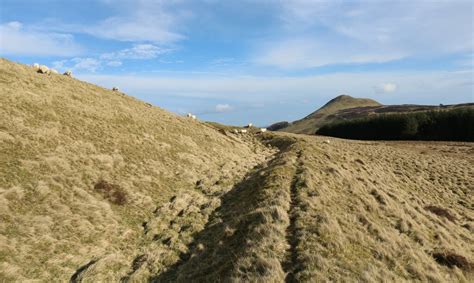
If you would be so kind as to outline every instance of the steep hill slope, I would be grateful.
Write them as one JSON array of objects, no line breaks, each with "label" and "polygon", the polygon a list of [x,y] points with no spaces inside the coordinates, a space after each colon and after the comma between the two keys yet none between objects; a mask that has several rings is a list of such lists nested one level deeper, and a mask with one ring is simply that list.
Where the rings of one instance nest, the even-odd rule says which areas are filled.
[{"label": "steep hill slope", "polygon": [[370,99],[358,98],[354,98],[350,96],[346,95],[341,95],[331,100],[322,107],[321,108],[302,119],[292,123],[287,127],[280,130],[282,131],[296,133],[314,134],[315,130],[325,124],[330,123],[335,119],[334,114],[341,110],[354,108],[359,107],[377,107],[382,105],[375,101]]},{"label": "steep hill slope", "polygon": [[336,122],[353,120],[354,119],[367,117],[372,115],[401,113],[408,113],[435,110],[447,110],[468,107],[474,108],[474,103],[469,103],[453,105],[441,105],[437,106],[429,105],[382,105],[374,100],[361,98],[354,98],[346,95],[342,95],[333,99],[316,111],[302,119],[294,122],[283,128],[277,129],[280,131],[304,134],[313,134],[322,126]]},{"label": "steep hill slope", "polygon": [[233,134],[230,127],[208,124],[179,117],[122,94],[59,75],[46,76],[34,73],[31,68],[2,60],[0,68],[0,281],[143,282],[210,282],[223,281],[236,282],[393,281],[471,282],[474,278],[474,215],[473,211],[474,143],[365,142],[279,133],[258,134],[250,128],[248,134]]},{"label": "steep hill slope", "polygon": [[155,250],[161,262],[154,262],[156,272],[168,262],[174,262],[193,234],[205,224],[208,215],[204,213],[195,215],[201,206],[206,206],[209,213],[218,205],[218,195],[231,188],[247,171],[263,161],[273,152],[250,139],[243,141],[244,137],[225,135],[208,125],[174,115],[128,96],[60,75],[45,75],[34,72],[32,68],[1,59],[0,65],[0,280],[51,279],[68,280],[74,272],[88,262],[98,261],[95,271],[98,278],[116,279],[120,274],[126,274],[144,241],[144,222],[154,217],[157,208],[174,197],[175,204],[170,209],[182,214],[187,230],[178,234],[169,223],[159,223],[168,230],[162,241],[172,237],[170,245],[158,246]]}]

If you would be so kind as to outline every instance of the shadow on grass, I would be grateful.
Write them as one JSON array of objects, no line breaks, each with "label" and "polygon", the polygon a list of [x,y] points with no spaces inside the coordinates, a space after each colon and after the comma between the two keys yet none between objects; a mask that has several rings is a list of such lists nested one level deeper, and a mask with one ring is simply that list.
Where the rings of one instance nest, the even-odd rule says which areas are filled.
[{"label": "shadow on grass", "polygon": [[[248,174],[243,181],[235,185],[232,190],[221,198],[221,206],[214,211],[204,229],[196,234],[193,241],[189,246],[189,252],[180,255],[180,260],[166,271],[149,279],[153,282],[198,282],[221,281],[237,276],[242,280],[247,280],[241,276],[249,275],[266,277],[275,267],[274,261],[266,261],[257,255],[249,254],[262,239],[271,236],[271,229],[261,231],[261,226],[271,222],[278,218],[278,212],[262,209],[258,209],[269,205],[264,203],[269,201],[275,191],[264,187],[272,183],[276,177],[269,174],[277,167],[286,166],[286,161],[279,158],[279,153],[270,161],[268,166],[257,168]],[[237,265],[237,260],[246,258],[251,264]],[[284,149],[288,148],[285,143]]]}]

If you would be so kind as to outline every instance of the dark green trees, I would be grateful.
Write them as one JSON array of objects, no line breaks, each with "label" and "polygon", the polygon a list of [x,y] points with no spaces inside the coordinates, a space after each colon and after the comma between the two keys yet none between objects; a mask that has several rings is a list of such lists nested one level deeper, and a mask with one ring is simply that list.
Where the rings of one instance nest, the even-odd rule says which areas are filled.
[{"label": "dark green trees", "polygon": [[474,109],[470,108],[463,108],[453,110],[395,114],[379,115],[361,119],[341,122],[324,126],[317,131],[316,134],[332,136],[351,139],[372,140],[433,140],[456,141],[474,141]]}]

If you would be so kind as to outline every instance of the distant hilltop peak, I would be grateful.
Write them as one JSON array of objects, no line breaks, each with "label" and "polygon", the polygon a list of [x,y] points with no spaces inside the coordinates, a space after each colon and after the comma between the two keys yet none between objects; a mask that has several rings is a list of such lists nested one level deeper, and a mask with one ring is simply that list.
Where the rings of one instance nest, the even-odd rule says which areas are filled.
[{"label": "distant hilltop peak", "polygon": [[349,95],[343,94],[340,95],[336,97],[329,101],[334,101],[348,99],[355,99],[355,98]]},{"label": "distant hilltop peak", "polygon": [[301,120],[295,121],[284,128],[278,130],[296,133],[312,134],[320,127],[334,120],[338,112],[349,109],[357,109],[363,107],[382,107],[382,104],[374,100],[366,98],[355,98],[346,94],[342,94],[332,99],[316,111],[310,114]]},{"label": "distant hilltop peak", "polygon": [[355,98],[351,96],[344,94],[342,94],[332,99],[328,102],[322,107],[319,109],[332,108],[336,108],[340,109],[345,108],[349,108],[361,106],[378,106],[382,105],[378,102],[374,100],[366,98]]},{"label": "distant hilltop peak", "polygon": [[459,107],[473,107],[474,103],[459,104],[457,105],[406,105],[384,105],[372,99],[364,98],[356,98],[343,94],[332,99],[320,108],[302,119],[289,123],[280,122],[271,126],[277,130],[292,133],[313,134],[322,126],[337,122],[350,120],[367,117],[370,115],[379,115],[391,113],[407,113],[434,110],[441,108],[446,109],[453,109]]}]

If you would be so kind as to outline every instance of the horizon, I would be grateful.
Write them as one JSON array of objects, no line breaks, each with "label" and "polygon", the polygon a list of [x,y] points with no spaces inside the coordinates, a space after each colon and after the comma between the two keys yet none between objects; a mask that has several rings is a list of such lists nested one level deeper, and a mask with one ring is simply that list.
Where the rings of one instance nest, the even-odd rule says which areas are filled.
[{"label": "horizon", "polygon": [[245,1],[234,3],[211,1],[112,1],[108,0],[86,1],[71,1],[66,4],[56,1],[40,2],[6,0],[1,2],[0,23],[0,56],[25,64],[41,63],[65,72],[69,68],[78,79],[109,88],[118,87],[125,93],[181,115],[190,112],[198,115],[200,119],[234,125],[242,125],[251,122],[262,127],[280,121],[294,121],[304,117],[335,97],[344,94],[360,98],[371,98],[383,104],[427,104],[432,105],[474,102],[474,50],[473,3],[469,1],[331,1]]}]

